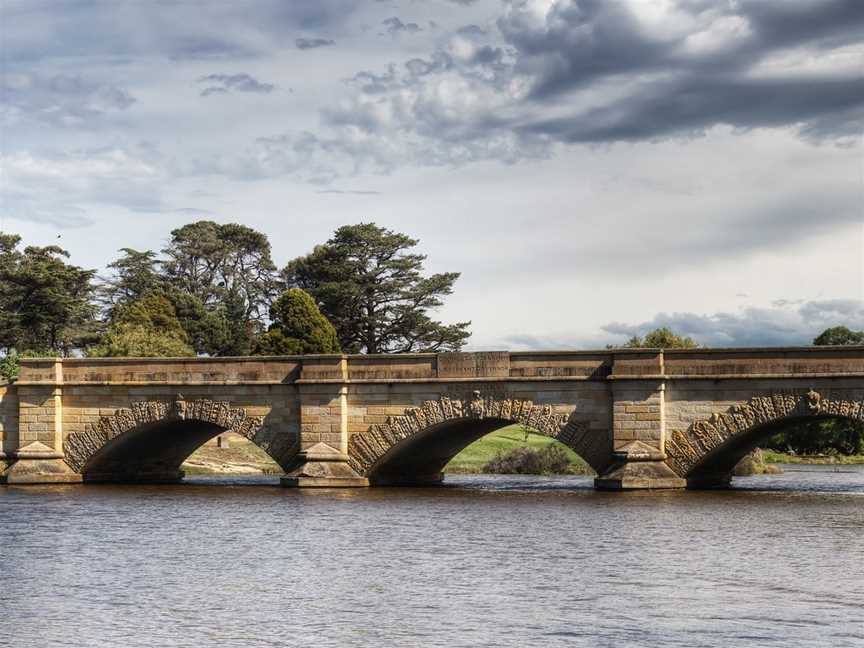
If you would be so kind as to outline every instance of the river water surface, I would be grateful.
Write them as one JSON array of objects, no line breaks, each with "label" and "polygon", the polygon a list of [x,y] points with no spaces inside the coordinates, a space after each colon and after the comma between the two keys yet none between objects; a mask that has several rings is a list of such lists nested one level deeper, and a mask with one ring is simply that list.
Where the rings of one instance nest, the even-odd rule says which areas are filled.
[{"label": "river water surface", "polygon": [[448,487],[420,489],[283,490],[266,478],[229,479],[197,478],[180,486],[121,486],[5,487],[0,490],[0,554],[3,570],[0,586],[0,646],[100,648],[177,647],[356,646],[688,646],[864,646],[864,467],[795,467],[783,475],[736,479],[734,490],[722,492],[594,493],[590,478],[452,477]]}]

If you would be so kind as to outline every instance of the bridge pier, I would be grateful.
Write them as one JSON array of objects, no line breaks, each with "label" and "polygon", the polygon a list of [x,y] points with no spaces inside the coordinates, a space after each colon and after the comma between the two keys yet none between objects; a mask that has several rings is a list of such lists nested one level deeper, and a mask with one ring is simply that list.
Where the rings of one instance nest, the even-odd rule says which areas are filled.
[{"label": "bridge pier", "polygon": [[70,469],[63,459],[63,452],[57,452],[38,442],[29,445],[14,453],[13,460],[0,475],[0,483],[9,484],[42,484],[65,483],[82,483],[82,476]]},{"label": "bridge pier", "polygon": [[666,462],[667,457],[664,448],[666,434],[665,425],[665,397],[666,385],[662,375],[651,376],[649,372],[653,372],[662,367],[656,352],[648,352],[627,357],[619,362],[621,375],[628,376],[627,380],[612,381],[612,401],[613,419],[612,424],[613,450],[610,464],[606,471],[595,479],[595,487],[599,490],[679,489],[686,487],[686,481],[673,471]]},{"label": "bridge pier", "polygon": [[638,440],[621,447],[613,453],[614,463],[608,471],[594,480],[595,487],[599,490],[612,490],[679,489],[687,486],[686,480],[680,477],[665,463],[666,455],[654,447]]},{"label": "bridge pier", "polygon": [[7,467],[0,475],[0,483],[21,484],[77,483],[82,481],[82,476],[74,471],[65,463],[63,450],[62,399],[63,365],[59,359],[43,359],[38,362],[39,369],[47,383],[40,385],[29,385],[25,382],[19,382],[16,386],[19,411],[17,428],[4,435],[4,445],[11,449],[7,454]]},{"label": "bridge pier", "polygon": [[319,442],[308,449],[297,454],[296,467],[289,471],[287,475],[280,479],[281,485],[286,487],[317,488],[331,488],[364,487],[369,486],[369,480],[356,474],[348,462],[349,458],[347,454],[338,451],[326,444]]}]

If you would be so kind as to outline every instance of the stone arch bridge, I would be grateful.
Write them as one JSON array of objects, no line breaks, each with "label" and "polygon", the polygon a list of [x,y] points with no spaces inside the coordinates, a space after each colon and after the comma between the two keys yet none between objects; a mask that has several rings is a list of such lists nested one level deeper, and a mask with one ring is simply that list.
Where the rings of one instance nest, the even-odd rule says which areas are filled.
[{"label": "stone arch bridge", "polygon": [[437,483],[447,462],[468,444],[497,428],[518,421],[569,446],[597,471],[596,486],[603,489],[725,487],[738,460],[782,426],[801,419],[837,417],[864,420],[864,346],[748,349],[455,353],[383,355],[172,359],[26,359],[17,382],[0,387],[0,480],[10,484],[88,481],[175,481],[182,478],[181,463],[203,442],[225,431],[239,432],[265,450],[285,471],[282,484],[296,486],[352,486]]}]

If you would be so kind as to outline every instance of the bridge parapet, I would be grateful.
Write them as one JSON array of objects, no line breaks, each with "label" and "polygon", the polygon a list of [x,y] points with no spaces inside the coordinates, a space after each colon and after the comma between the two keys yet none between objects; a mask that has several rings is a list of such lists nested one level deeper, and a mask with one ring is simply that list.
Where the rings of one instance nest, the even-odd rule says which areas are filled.
[{"label": "bridge parapet", "polygon": [[56,364],[62,364],[62,384],[282,384],[295,382],[428,381],[553,379],[558,380],[608,380],[733,378],[752,379],[775,376],[801,377],[840,376],[864,376],[864,347],[826,347],[721,349],[615,349],[603,351],[509,352],[479,352],[424,354],[339,355],[209,358],[46,358],[23,359],[18,384],[57,384]]}]

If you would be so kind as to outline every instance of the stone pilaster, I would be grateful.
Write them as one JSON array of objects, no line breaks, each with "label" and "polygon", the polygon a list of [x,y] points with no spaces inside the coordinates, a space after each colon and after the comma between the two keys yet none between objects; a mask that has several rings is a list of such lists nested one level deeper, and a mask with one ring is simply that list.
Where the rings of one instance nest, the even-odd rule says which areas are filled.
[{"label": "stone pilaster", "polygon": [[665,383],[661,380],[627,380],[613,383],[613,461],[608,470],[595,479],[595,487],[604,490],[628,490],[682,488],[686,486],[686,480],[682,479],[666,464],[665,443]]},{"label": "stone pilaster", "polygon": [[[349,463],[348,450],[349,425],[348,408],[348,371],[347,358],[333,360],[327,382],[318,382],[311,384],[301,384],[299,392],[300,406],[301,450],[296,456],[294,465],[281,480],[282,486],[295,487],[361,487],[370,485],[368,480],[356,473]],[[317,373],[322,371],[316,367]]]}]

